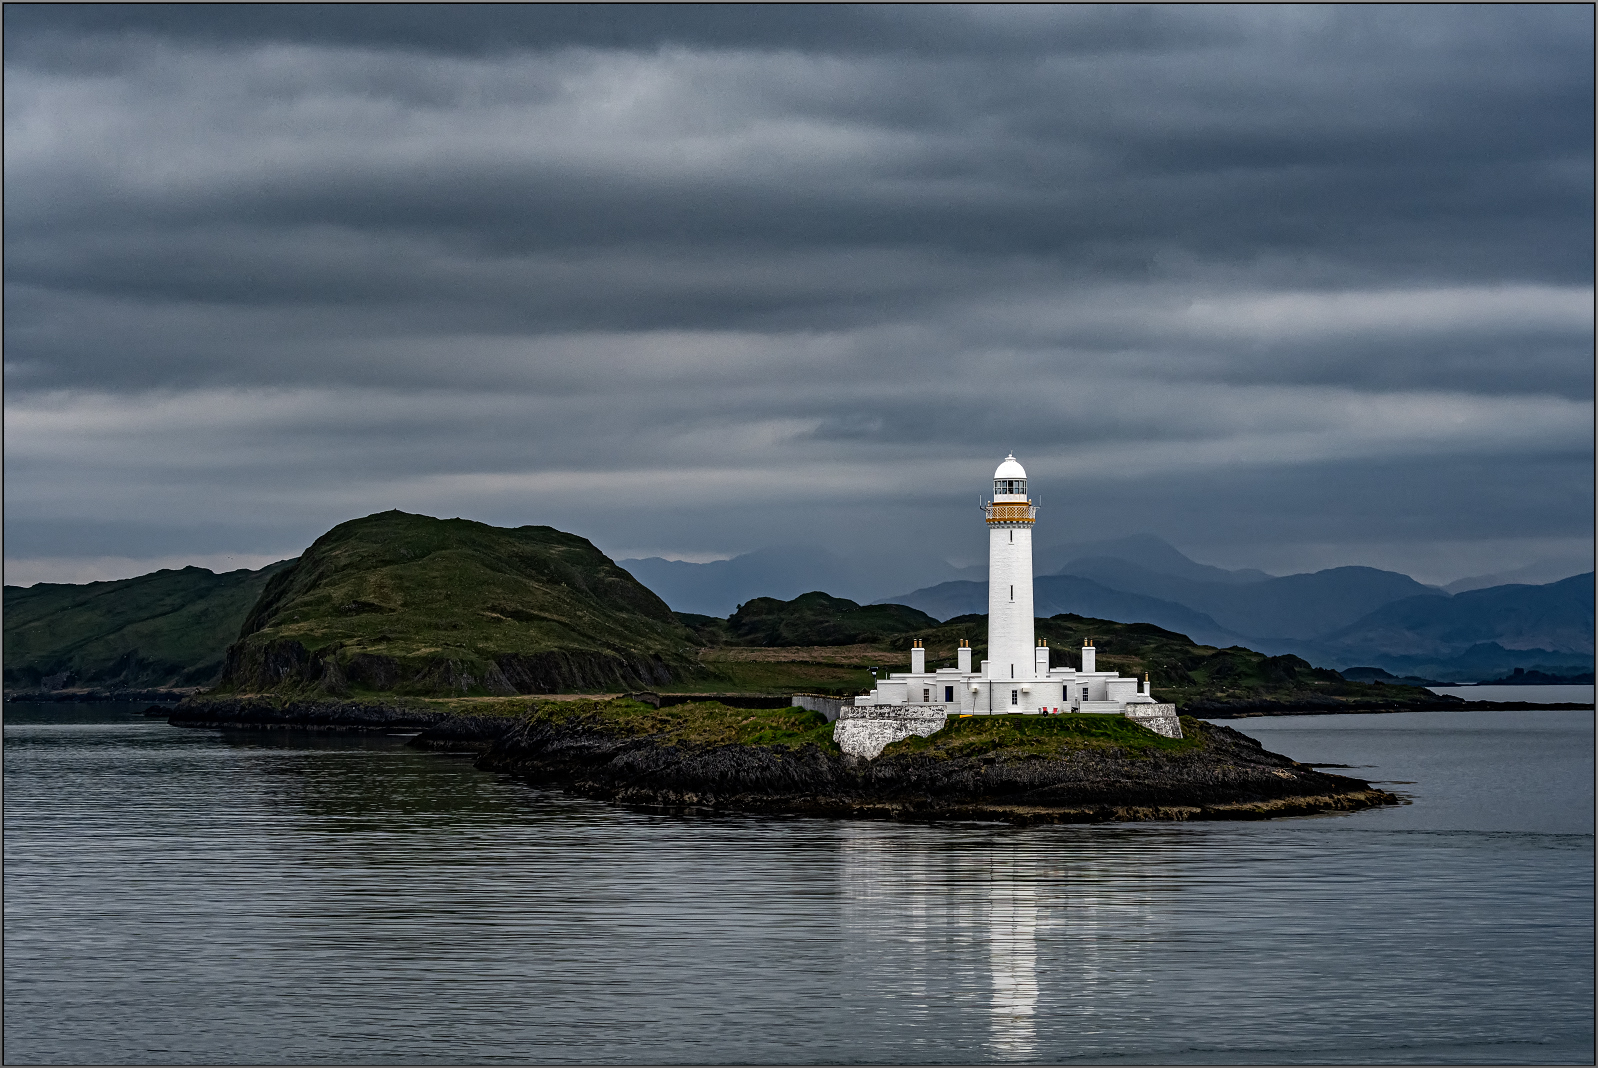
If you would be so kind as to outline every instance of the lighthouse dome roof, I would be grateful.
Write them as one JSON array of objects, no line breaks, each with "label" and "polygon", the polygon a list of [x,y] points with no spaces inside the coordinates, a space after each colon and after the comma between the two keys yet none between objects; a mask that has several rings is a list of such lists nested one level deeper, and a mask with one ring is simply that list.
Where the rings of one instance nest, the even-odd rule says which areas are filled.
[{"label": "lighthouse dome roof", "polygon": [[995,472],[994,479],[1023,479],[1027,477],[1025,470],[1011,453],[999,466]]}]

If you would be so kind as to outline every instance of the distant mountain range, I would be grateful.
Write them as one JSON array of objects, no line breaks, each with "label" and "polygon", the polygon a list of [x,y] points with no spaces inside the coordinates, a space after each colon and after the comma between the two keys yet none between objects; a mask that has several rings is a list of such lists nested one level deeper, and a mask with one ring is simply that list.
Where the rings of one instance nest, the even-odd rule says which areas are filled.
[{"label": "distant mountain range", "polygon": [[764,549],[725,560],[702,563],[667,560],[662,558],[620,559],[615,562],[668,603],[674,611],[721,617],[732,615],[743,603],[762,596],[786,601],[808,592],[821,591],[865,603],[885,601],[892,593],[910,586],[953,579],[986,579],[986,568],[958,568],[930,555],[906,551],[878,557],[847,558],[817,547],[793,546]]},{"label": "distant mountain range", "polygon": [[1514,584],[1531,585],[1542,585],[1557,581],[1584,571],[1591,564],[1590,560],[1574,558],[1539,561],[1522,567],[1499,573],[1461,578],[1441,587],[1451,595],[1489,587]]},{"label": "distant mountain range", "polygon": [[[1249,583],[1203,583],[1155,573],[1126,561],[1095,558],[1067,565],[1069,570],[1090,573],[1038,577],[1034,583],[1037,615],[1072,612],[1125,622],[1146,622],[1185,634],[1204,645],[1239,645],[1273,654],[1295,654],[1321,667],[1373,666],[1401,674],[1453,680],[1474,680],[1503,674],[1517,667],[1556,671],[1591,666],[1594,647],[1594,589],[1592,572],[1542,586],[1508,585],[1450,595],[1396,573],[1352,566]],[[986,610],[986,583],[951,581],[892,599],[938,618]]]},{"label": "distant mountain range", "polygon": [[1151,534],[1139,534],[1121,538],[1088,542],[1060,543],[1040,548],[1034,554],[1034,572],[1039,575],[1067,573],[1071,564],[1082,561],[1107,558],[1139,566],[1152,573],[1200,582],[1227,584],[1247,584],[1269,580],[1274,576],[1257,569],[1230,570],[1195,562],[1165,541]]},{"label": "distant mountain range", "polygon": [[[1036,612],[1041,617],[1067,612],[1130,623],[1147,622],[1213,646],[1241,645],[1275,654],[1295,654],[1323,667],[1369,666],[1405,675],[1464,681],[1505,674],[1517,667],[1562,672],[1590,667],[1593,650],[1593,587],[1591,573],[1537,585],[1499,583],[1480,586],[1489,576],[1460,580],[1446,588],[1428,586],[1400,573],[1365,567],[1343,567],[1278,577],[1256,569],[1231,570],[1198,563],[1155,535],[1144,534],[1120,539],[1056,544],[1039,548],[1034,555]],[[847,560],[817,549],[772,549],[709,564],[693,564],[655,559],[618,561],[677,610],[724,616],[758,595],[785,598],[820,589],[868,602],[903,604],[941,620],[988,610],[985,569],[958,569],[938,561],[898,556],[892,566]],[[898,594],[881,587],[898,574],[939,575],[943,580]],[[1559,576],[1560,564],[1547,561],[1503,575]]]},{"label": "distant mountain range", "polygon": [[1381,607],[1356,622],[1322,636],[1308,646],[1320,659],[1348,664],[1380,662],[1381,667],[1429,676],[1480,679],[1508,673],[1516,667],[1535,669],[1591,667],[1594,648],[1594,576],[1591,572],[1544,585],[1506,585],[1464,592],[1449,598],[1423,597],[1406,598]]},{"label": "distant mountain range", "polygon": [[1246,583],[1200,581],[1156,572],[1138,564],[1110,557],[1096,557],[1069,562],[1060,572],[1091,579],[1107,588],[1176,603],[1209,615],[1220,627],[1237,634],[1278,638],[1310,639],[1355,622],[1379,607],[1404,598],[1429,597],[1448,599],[1443,591],[1423,585],[1402,574],[1365,567],[1343,567]]}]

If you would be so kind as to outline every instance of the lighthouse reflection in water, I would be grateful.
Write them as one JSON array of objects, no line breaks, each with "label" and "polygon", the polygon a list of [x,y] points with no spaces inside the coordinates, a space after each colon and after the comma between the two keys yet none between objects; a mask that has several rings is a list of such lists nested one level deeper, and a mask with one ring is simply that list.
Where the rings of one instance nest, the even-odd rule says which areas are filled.
[{"label": "lighthouse reflection in water", "polygon": [[1040,1056],[1040,988],[1045,985],[1054,1046],[1063,1020],[1075,1016],[1068,1029],[1086,1037],[1100,1031],[1109,1021],[1095,1021],[1112,1002],[1156,994],[1140,949],[1157,938],[1158,914],[1150,905],[1159,891],[1150,875],[1161,867],[1157,862],[1134,875],[1127,866],[1133,843],[1102,828],[1079,854],[1039,848],[1038,836],[986,827],[941,840],[882,824],[844,828],[842,865],[843,934],[851,949],[851,984],[859,1016],[935,1017],[947,1029],[951,1012],[964,1018],[965,1029],[986,1018],[986,1041],[968,1033],[965,1040],[983,1043],[994,1060],[1034,1060]]}]

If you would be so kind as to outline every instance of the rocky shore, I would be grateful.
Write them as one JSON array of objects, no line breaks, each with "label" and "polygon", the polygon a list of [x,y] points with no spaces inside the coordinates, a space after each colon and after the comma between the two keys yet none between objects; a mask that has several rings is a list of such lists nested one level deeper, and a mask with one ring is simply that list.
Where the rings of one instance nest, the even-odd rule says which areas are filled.
[{"label": "rocky shore", "polygon": [[38,689],[5,691],[4,702],[83,703],[118,702],[177,702],[202,692],[206,687],[157,687],[129,689],[107,688]]},{"label": "rocky shore", "polygon": [[187,700],[174,708],[152,707],[145,715],[167,718],[173,726],[193,728],[278,729],[360,731],[393,730],[425,730],[452,718],[449,712],[417,707],[391,706],[352,702],[278,701],[257,698]]}]

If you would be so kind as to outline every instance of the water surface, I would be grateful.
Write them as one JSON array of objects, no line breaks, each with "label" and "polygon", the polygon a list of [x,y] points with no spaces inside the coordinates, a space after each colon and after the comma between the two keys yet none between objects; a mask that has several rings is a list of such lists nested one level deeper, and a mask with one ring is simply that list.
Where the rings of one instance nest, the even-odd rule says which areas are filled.
[{"label": "water surface", "polygon": [[181,730],[106,706],[6,706],[5,1058],[11,1063],[532,1062],[1579,1062],[1593,1058],[1591,713],[1450,713],[1257,719],[1233,723],[1298,759],[1351,764],[1414,799],[1402,809],[1261,823],[1028,828],[976,824],[923,826],[807,819],[665,817],[618,809],[473,770],[468,759],[405,750],[402,738],[334,734]]},{"label": "water surface", "polygon": [[1448,687],[1430,687],[1431,692],[1457,696],[1467,701],[1492,701],[1538,703],[1594,703],[1594,685],[1513,685],[1491,686],[1472,685]]}]

